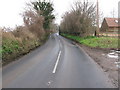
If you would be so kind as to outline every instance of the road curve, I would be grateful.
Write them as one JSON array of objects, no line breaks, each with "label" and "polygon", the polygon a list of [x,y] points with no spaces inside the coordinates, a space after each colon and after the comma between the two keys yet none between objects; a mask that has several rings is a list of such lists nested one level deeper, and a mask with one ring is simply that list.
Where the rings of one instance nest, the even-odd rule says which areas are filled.
[{"label": "road curve", "polygon": [[73,44],[73,42],[60,36],[56,34],[52,34],[54,35],[51,35],[48,41],[44,45],[33,51],[27,55],[12,63],[4,67],[3,68],[2,75],[3,75],[2,79],[3,79],[2,83],[3,88],[114,88],[114,87],[111,82],[99,66],[85,53],[82,49],[77,46]]}]

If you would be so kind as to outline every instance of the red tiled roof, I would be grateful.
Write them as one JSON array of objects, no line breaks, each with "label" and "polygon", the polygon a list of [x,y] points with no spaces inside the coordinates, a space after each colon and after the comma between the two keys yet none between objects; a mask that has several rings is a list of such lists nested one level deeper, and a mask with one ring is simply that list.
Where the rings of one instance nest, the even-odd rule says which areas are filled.
[{"label": "red tiled roof", "polygon": [[120,25],[118,25],[118,18],[105,18],[106,21],[108,25],[108,27],[118,27],[119,26],[120,28]]}]

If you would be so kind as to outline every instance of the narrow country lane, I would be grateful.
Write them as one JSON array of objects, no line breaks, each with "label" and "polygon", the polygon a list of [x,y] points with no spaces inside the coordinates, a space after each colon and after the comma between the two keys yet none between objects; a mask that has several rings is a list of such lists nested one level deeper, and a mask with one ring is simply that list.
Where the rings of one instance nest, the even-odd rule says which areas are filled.
[{"label": "narrow country lane", "polygon": [[16,61],[4,67],[2,72],[3,78],[3,88],[114,88],[114,87],[111,82],[102,70],[79,46],[73,44],[73,42],[60,36],[56,34],[54,34],[50,36],[49,40],[45,44],[34,51],[33,51],[27,55]]}]

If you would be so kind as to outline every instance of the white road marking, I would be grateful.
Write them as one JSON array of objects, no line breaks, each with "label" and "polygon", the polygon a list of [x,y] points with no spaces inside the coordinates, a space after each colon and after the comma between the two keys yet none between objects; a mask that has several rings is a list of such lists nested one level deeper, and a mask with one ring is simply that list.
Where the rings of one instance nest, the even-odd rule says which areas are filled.
[{"label": "white road marking", "polygon": [[52,73],[55,73],[57,68],[58,63],[60,59],[61,53],[61,51],[59,51],[59,52],[56,63]]}]

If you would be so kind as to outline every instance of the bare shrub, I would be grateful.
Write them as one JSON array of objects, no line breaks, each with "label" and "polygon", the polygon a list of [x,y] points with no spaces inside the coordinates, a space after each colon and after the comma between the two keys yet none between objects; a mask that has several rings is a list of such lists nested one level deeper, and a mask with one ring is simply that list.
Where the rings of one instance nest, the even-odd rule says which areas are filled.
[{"label": "bare shrub", "polygon": [[13,31],[9,32],[2,32],[2,56],[3,62],[1,63],[6,64],[12,61],[17,57],[23,54],[27,53],[32,49],[41,44],[41,43],[36,35],[31,32],[24,27],[17,27],[17,29]]},{"label": "bare shrub", "polygon": [[42,39],[43,35],[44,37],[45,32],[43,28],[44,17],[38,15],[38,14],[31,10],[27,10],[29,11],[24,12],[23,16],[24,18],[24,23],[25,25],[28,29],[30,31],[36,35],[39,39]]},{"label": "bare shrub", "polygon": [[35,39],[33,40],[37,39],[36,35],[31,32],[26,28],[28,27],[24,27],[20,26],[21,27],[17,27],[16,30],[15,30],[12,32],[15,37],[17,38],[21,38],[23,40],[31,40]]},{"label": "bare shrub", "polygon": [[2,36],[3,40],[7,38],[8,39],[16,40],[15,36],[11,33],[13,32],[2,32]]}]

